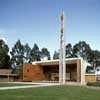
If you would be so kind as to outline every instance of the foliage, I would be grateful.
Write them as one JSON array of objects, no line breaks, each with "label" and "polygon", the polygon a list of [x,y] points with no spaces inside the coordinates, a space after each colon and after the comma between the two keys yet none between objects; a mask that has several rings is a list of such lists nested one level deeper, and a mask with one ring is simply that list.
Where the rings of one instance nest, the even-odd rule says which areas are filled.
[{"label": "foliage", "polygon": [[41,51],[41,58],[44,59],[42,58],[47,57],[48,60],[50,60],[50,53],[47,48],[42,48]]},{"label": "foliage", "polygon": [[94,67],[99,66],[100,64],[100,51],[96,50],[92,50],[90,54],[90,59],[88,60],[93,66]]},{"label": "foliage", "polygon": [[[100,65],[100,51],[96,50],[92,50],[89,44],[88,44],[84,41],[80,41],[77,43],[72,47],[72,45],[70,43],[66,45],[66,58],[78,57],[82,57],[84,60],[88,61],[91,65],[91,66],[95,67]],[[53,57],[53,59],[58,59],[59,57],[59,53],[55,51]],[[88,68],[87,71],[88,72],[92,69]]]},{"label": "foliage", "polygon": [[22,74],[22,68],[24,61],[23,62],[24,56],[24,47],[21,43],[20,40],[18,40],[12,49],[11,53],[10,51],[11,55],[11,65],[13,69],[13,73],[20,74]]},{"label": "foliage", "polygon": [[89,45],[84,41],[79,41],[79,43],[75,44],[73,47],[73,55],[76,57],[81,57],[86,60],[88,60],[88,59],[90,55],[91,49]]},{"label": "foliage", "polygon": [[100,51],[96,50],[92,50],[89,45],[90,44],[88,44],[84,41],[80,41],[80,42],[74,45],[73,48],[73,55],[76,57],[81,57],[87,61],[94,67],[98,66],[99,64],[100,66]]},{"label": "foliage", "polygon": [[59,59],[59,53],[56,51],[55,50],[53,57],[53,59]]},{"label": "foliage", "polygon": [[18,40],[12,49],[11,53],[10,51],[12,57],[11,60],[12,67],[15,68],[16,66],[19,67],[23,65],[23,61],[24,53],[24,47],[21,43],[20,40]]},{"label": "foliage", "polygon": [[30,62],[36,61],[40,61],[40,57],[41,57],[40,51],[38,45],[35,43],[31,51],[30,56]]},{"label": "foliage", "polygon": [[[47,57],[48,60],[50,60],[50,53],[47,48],[42,48],[40,52],[38,45],[36,44],[35,43],[33,47],[32,50],[28,44],[23,45],[20,40],[17,41],[13,47],[10,53],[11,55],[11,59],[10,61],[10,56],[8,55],[9,51],[8,45],[2,40],[0,40],[0,68],[2,65],[4,69],[5,66],[7,66],[6,68],[11,65],[13,69],[14,67],[14,70],[21,69],[22,71],[21,66],[25,63],[30,63],[34,61],[40,61],[41,59],[42,58]],[[86,60],[90,63],[91,63],[92,66],[95,67],[100,65],[100,51],[96,50],[92,50],[90,46],[84,41],[79,41],[78,43],[73,46],[70,43],[66,45],[66,58],[79,57],[81,57]],[[53,57],[53,59],[59,59],[59,52],[55,51]]]},{"label": "foliage", "polygon": [[0,40],[0,68],[9,68],[10,66],[10,56],[8,55],[9,49],[8,45],[2,40]]},{"label": "foliage", "polygon": [[87,85],[90,86],[100,87],[100,82],[88,82]]},{"label": "foliage", "polygon": [[24,47],[24,63],[29,63],[30,59],[31,49],[27,43]]},{"label": "foliage", "polygon": [[93,66],[89,67],[91,66],[87,66],[86,71],[86,73],[95,73]]},{"label": "foliage", "polygon": [[70,58],[73,57],[73,49],[71,44],[70,43],[66,45],[66,58]]}]

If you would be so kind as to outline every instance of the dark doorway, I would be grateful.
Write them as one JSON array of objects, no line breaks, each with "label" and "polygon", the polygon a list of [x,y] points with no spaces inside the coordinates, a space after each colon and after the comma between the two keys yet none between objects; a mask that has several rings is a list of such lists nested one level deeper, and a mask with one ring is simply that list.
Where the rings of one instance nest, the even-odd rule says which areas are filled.
[{"label": "dark doorway", "polygon": [[75,64],[68,64],[67,66],[66,64],[66,69],[67,73],[66,74],[66,81],[77,81],[77,65]]},{"label": "dark doorway", "polygon": [[52,81],[59,81],[59,67],[56,65],[50,65],[48,66],[43,66],[43,72],[45,76],[45,80]]}]

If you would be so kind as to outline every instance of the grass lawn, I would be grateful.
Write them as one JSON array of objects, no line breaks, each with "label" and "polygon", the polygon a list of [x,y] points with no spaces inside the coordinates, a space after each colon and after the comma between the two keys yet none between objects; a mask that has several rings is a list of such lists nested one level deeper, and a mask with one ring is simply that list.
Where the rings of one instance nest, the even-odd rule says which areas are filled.
[{"label": "grass lawn", "polygon": [[11,83],[0,83],[0,87],[5,87],[18,86],[22,86],[31,85],[29,84],[23,84]]},{"label": "grass lawn", "polygon": [[0,100],[100,100],[100,90],[96,90],[90,89],[83,87],[66,86],[49,86],[47,87],[43,87],[33,88],[25,89],[9,90],[0,90]]}]

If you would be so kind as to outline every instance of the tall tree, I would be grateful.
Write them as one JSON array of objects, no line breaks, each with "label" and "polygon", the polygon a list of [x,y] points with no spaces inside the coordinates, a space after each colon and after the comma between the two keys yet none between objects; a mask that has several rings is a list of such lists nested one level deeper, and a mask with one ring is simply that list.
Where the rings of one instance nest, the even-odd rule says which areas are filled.
[{"label": "tall tree", "polygon": [[24,49],[24,63],[29,63],[30,59],[31,49],[28,44],[29,43],[25,44]]},{"label": "tall tree", "polygon": [[8,55],[9,49],[7,44],[1,39],[0,40],[0,68],[9,68],[10,66],[10,56]]},{"label": "tall tree", "polygon": [[83,57],[83,59],[88,60],[88,59],[90,55],[91,49],[89,45],[90,44],[88,44],[84,41],[80,41],[80,42],[74,45],[73,50],[73,55],[76,57]]},{"label": "tall tree", "polygon": [[35,61],[40,61],[40,56],[41,56],[39,48],[37,44],[35,42],[34,46],[31,51],[30,58],[30,62]]},{"label": "tall tree", "polygon": [[100,66],[100,51],[96,50],[91,50],[90,57],[88,60],[93,66],[93,67]]},{"label": "tall tree", "polygon": [[55,51],[53,57],[53,59],[59,59],[59,52]]},{"label": "tall tree", "polygon": [[46,56],[49,61],[50,59],[50,53],[47,48],[42,48],[41,51],[41,57],[43,60]]},{"label": "tall tree", "polygon": [[21,43],[20,40],[18,40],[12,49],[11,53],[10,51],[11,55],[11,60],[12,68],[16,68],[20,70],[23,64],[24,54],[24,47]]},{"label": "tall tree", "polygon": [[71,44],[70,43],[66,45],[66,58],[70,58],[73,57],[73,49]]}]

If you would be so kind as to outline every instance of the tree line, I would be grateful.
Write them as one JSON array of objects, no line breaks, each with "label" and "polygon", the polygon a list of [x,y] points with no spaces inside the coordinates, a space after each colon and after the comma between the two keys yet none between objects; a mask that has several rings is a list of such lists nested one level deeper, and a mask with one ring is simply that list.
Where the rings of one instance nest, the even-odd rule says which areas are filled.
[{"label": "tree line", "polygon": [[[94,67],[95,67],[100,65],[100,51],[99,50],[95,50],[91,49],[90,45],[88,44],[84,41],[80,41],[73,46],[69,43],[66,45],[66,58],[76,58],[74,57],[78,58],[76,57],[81,57],[88,62]],[[59,59],[59,51],[55,51],[53,57],[53,59]]]},{"label": "tree line", "polygon": [[[9,48],[7,44],[2,40],[0,40],[0,68],[13,68],[15,72],[16,71],[18,70],[16,69],[21,69],[23,64],[28,63],[32,63],[34,61],[40,61],[44,59],[45,58],[49,60],[51,59],[50,53],[48,49],[46,48],[45,47],[40,50],[37,44],[35,43],[32,48],[27,44],[29,43],[27,43],[24,45],[22,44],[20,40],[18,40],[12,48],[10,51]],[[89,44],[88,44],[84,41],[78,41],[80,42],[76,43],[73,47],[70,43],[66,45],[66,58],[82,57],[84,59],[89,62],[92,66],[96,66],[100,65],[100,51],[96,50],[92,50]],[[59,50],[57,51],[55,51],[53,55],[53,59],[59,59]]]},{"label": "tree line", "polygon": [[18,40],[12,48],[10,51],[9,48],[7,44],[2,40],[0,40],[0,68],[11,68],[15,71],[13,72],[18,71],[19,73],[19,69],[21,70],[22,65],[26,63],[32,63],[34,61],[39,61],[45,58],[45,56],[47,60],[50,60],[50,53],[46,47],[45,49],[45,47],[40,50],[37,44],[35,43],[33,47],[34,48],[30,48],[30,47],[27,42],[25,45],[22,44],[20,40]]}]

